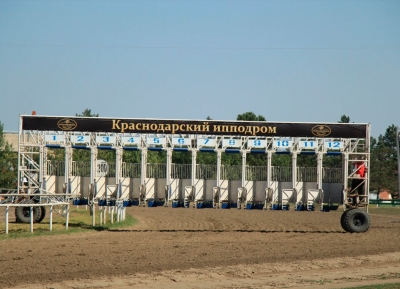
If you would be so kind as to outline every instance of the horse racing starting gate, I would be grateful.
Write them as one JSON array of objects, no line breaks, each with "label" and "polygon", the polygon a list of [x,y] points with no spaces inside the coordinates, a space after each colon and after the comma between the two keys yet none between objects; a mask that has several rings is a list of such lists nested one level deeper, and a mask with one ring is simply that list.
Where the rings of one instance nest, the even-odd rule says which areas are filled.
[{"label": "horse racing starting gate", "polygon": [[[36,200],[29,202],[36,206],[61,205],[72,203],[89,205],[92,212],[97,204],[105,221],[106,207],[116,208],[119,221],[125,217],[125,206],[136,205],[150,207],[160,205],[173,207],[216,208],[288,210],[292,207],[298,211],[314,211],[317,206],[323,211],[329,211],[332,199],[343,204],[344,212],[341,219],[342,228],[349,232],[364,232],[369,229],[368,200],[369,183],[368,172],[360,174],[361,167],[369,168],[370,134],[370,125],[354,123],[305,123],[193,120],[133,119],[20,115],[18,172],[19,176],[18,193],[24,192],[24,199]],[[323,175],[329,169],[323,167],[324,156],[341,156],[342,162],[340,183],[335,186],[323,181]],[[297,159],[298,155],[315,155],[317,160],[314,180],[305,180],[303,174],[308,168],[298,168]],[[154,176],[154,165],[147,163],[148,151],[166,151],[166,159],[162,178]],[[222,154],[236,153],[241,155],[241,166],[235,180],[230,176],[222,162]],[[287,154],[291,156],[291,166],[287,171],[287,180],[275,178],[281,168],[272,167],[272,157],[276,154]],[[48,161],[49,149],[64,149],[63,176],[56,176],[53,172],[54,163]],[[78,168],[72,156],[75,149],[90,150],[90,163],[86,174]],[[204,177],[205,171],[197,162],[198,152],[216,153],[216,165],[207,171],[208,177]],[[266,154],[266,162],[262,173],[254,171],[245,163],[249,154]],[[140,151],[141,159],[135,175],[132,166],[123,162],[124,151]],[[111,164],[98,159],[98,150],[114,150],[116,158],[113,164],[113,177],[109,175]],[[191,164],[179,166],[171,162],[173,152],[188,152],[191,157]],[[2,200],[1,206],[19,206],[21,198],[9,197]],[[184,177],[180,171],[185,166],[190,171]],[[261,179],[254,178],[254,175],[263,175]]]}]

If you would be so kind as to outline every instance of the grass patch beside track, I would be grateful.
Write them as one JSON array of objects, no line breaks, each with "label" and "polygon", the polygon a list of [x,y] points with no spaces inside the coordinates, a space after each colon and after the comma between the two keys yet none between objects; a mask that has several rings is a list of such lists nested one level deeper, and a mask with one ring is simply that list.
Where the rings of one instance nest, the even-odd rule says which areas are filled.
[{"label": "grass patch beside track", "polygon": [[376,205],[369,205],[368,208],[368,212],[371,214],[391,215],[396,215],[400,216],[400,207],[394,207],[390,205],[380,205],[380,207],[376,207]]},{"label": "grass patch beside track", "polygon": [[[33,223],[33,233],[30,233],[30,224],[9,222],[9,234],[5,235],[5,224],[4,218],[0,224],[0,240],[12,238],[20,238],[55,235],[78,233],[98,231],[111,230],[128,227],[136,224],[138,221],[128,214],[125,215],[125,221],[110,223],[110,214],[107,213],[106,224],[92,226],[92,217],[89,210],[74,207],[74,208],[71,207],[69,216],[68,229],[67,231],[65,227],[66,218],[54,212],[53,213],[52,231],[49,230],[49,213],[48,211],[45,219],[40,223]],[[95,215],[96,224],[99,224],[100,214],[97,209]],[[14,214],[14,210],[10,210],[10,215]]]}]

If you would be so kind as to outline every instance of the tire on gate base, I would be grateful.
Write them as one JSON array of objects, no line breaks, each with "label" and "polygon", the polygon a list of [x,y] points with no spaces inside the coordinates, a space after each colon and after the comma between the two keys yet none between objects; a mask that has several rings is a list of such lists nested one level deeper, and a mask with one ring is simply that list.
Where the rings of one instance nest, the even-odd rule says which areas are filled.
[{"label": "tire on gate base", "polygon": [[346,227],[345,226],[344,220],[346,215],[349,211],[348,209],[346,212],[345,210],[341,216],[340,223],[342,228],[346,231],[347,231]]},{"label": "tire on gate base", "polygon": [[40,209],[41,207],[41,214],[37,221],[35,219],[34,221],[38,223],[39,223],[45,218],[46,214],[46,210],[45,206],[41,206]]},{"label": "tire on gate base", "polygon": [[[30,207],[16,207],[15,210],[15,214],[16,222],[19,223],[30,223]],[[37,223],[42,221],[46,213],[45,208],[36,206],[34,207],[33,208],[33,223]]]},{"label": "tire on gate base", "polygon": [[344,212],[341,219],[341,223],[344,230],[351,233],[361,233],[366,232],[370,228],[371,222],[369,214],[365,211],[360,209],[354,209]]}]

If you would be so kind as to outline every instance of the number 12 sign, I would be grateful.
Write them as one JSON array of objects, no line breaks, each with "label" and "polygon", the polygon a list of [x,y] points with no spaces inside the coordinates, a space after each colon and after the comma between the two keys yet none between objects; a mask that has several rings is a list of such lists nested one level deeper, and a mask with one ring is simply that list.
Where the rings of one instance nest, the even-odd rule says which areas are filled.
[{"label": "number 12 sign", "polygon": [[330,150],[341,150],[343,147],[343,142],[337,141],[325,141],[324,144],[324,148]]}]

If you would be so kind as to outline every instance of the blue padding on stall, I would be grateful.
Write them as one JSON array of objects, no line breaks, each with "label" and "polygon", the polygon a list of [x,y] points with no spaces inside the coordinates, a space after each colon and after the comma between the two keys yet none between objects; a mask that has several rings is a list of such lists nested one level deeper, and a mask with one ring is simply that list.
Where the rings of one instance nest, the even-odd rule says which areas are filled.
[{"label": "blue padding on stall", "polygon": [[98,149],[103,150],[111,150],[114,148],[111,146],[97,146]]},{"label": "blue padding on stall", "polygon": [[49,144],[45,146],[48,148],[61,148],[61,146],[59,145],[49,145]]},{"label": "blue padding on stall", "polygon": [[341,152],[329,151],[328,150],[327,155],[340,155],[343,153]]},{"label": "blue padding on stall", "polygon": [[292,152],[288,151],[276,151],[275,154],[289,154]]},{"label": "blue padding on stall", "polygon": [[77,205],[75,206],[82,205],[88,205],[88,200],[86,199],[74,199],[73,201],[73,205]]},{"label": "blue padding on stall", "polygon": [[81,146],[73,145],[72,148],[77,149],[83,149],[90,150],[90,148],[85,146]]},{"label": "blue padding on stall", "polygon": [[238,149],[227,149],[226,148],[225,153],[240,153],[240,150]]},{"label": "blue padding on stall", "polygon": [[264,209],[264,203],[257,203],[253,204],[252,210],[253,209],[261,210]]},{"label": "blue padding on stall", "polygon": [[315,155],[316,154],[315,151],[301,151],[300,154],[303,155]]},{"label": "blue padding on stall", "polygon": [[199,152],[200,150],[200,152],[213,153],[215,152],[213,148],[200,148]]},{"label": "blue padding on stall", "polygon": [[148,150],[151,151],[161,151],[164,149],[161,147],[148,147]]},{"label": "blue padding on stall", "polygon": [[138,206],[139,204],[139,200],[137,199],[132,199],[134,200],[129,200],[129,206]]},{"label": "blue padding on stall", "polygon": [[212,202],[204,201],[202,202],[197,202],[197,209],[208,208],[213,208],[213,204]]},{"label": "blue padding on stall", "polygon": [[163,201],[157,200],[159,201],[155,201],[155,206],[164,206],[165,203],[164,199]]},{"label": "blue padding on stall", "polygon": [[265,150],[251,150],[250,153],[253,154],[265,154],[266,153]]},{"label": "blue padding on stall", "polygon": [[184,207],[184,202],[181,202],[177,200],[173,200],[172,203],[172,208],[183,207]]},{"label": "blue padding on stall", "polygon": [[140,149],[137,147],[123,147],[124,150],[129,150],[136,151]]},{"label": "blue padding on stall", "polygon": [[181,151],[185,152],[189,151],[188,148],[173,148],[173,151]]},{"label": "blue padding on stall", "polygon": [[98,200],[98,206],[107,206],[107,200],[103,199],[102,200]]},{"label": "blue padding on stall", "polygon": [[230,207],[228,202],[224,202],[221,204],[221,208],[224,209],[229,209]]}]

